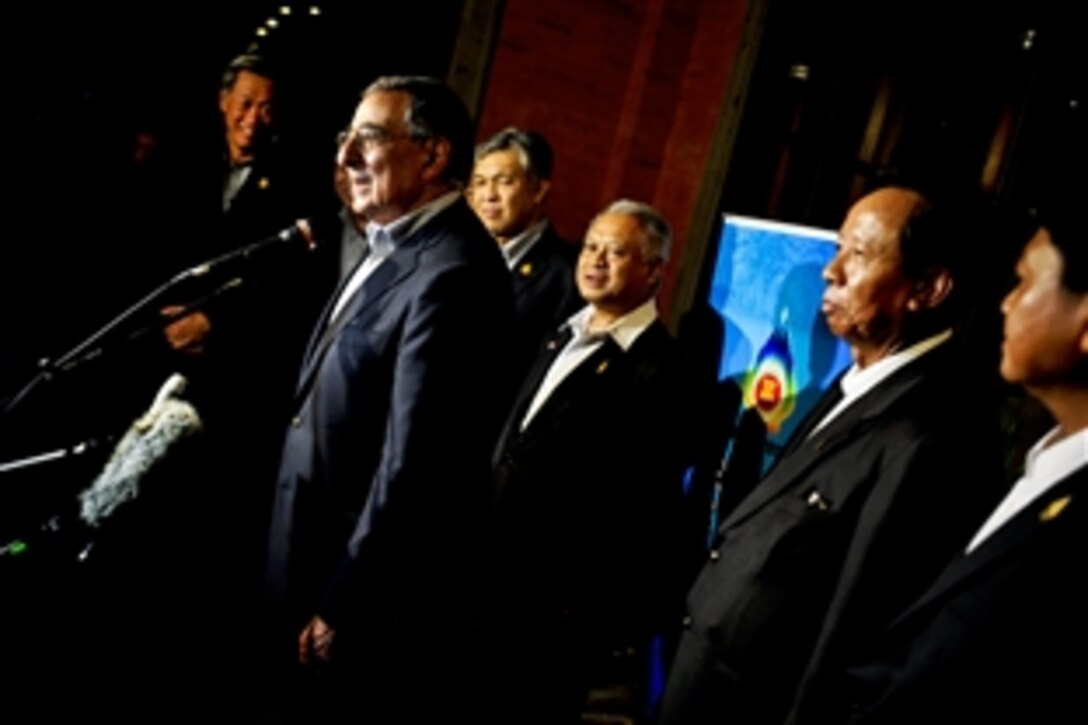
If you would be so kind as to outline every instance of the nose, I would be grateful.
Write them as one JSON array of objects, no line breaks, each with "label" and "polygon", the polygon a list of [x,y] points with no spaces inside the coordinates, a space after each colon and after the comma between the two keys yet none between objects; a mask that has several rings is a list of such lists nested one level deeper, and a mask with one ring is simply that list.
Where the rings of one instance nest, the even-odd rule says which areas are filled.
[{"label": "nose", "polygon": [[1016,293],[1016,288],[1007,293],[1003,298],[1000,305],[1000,310],[1003,315],[1008,315],[1013,303],[1013,299]]},{"label": "nose", "polygon": [[823,269],[822,277],[826,284],[836,284],[842,281],[842,251],[836,253]]},{"label": "nose", "polygon": [[346,167],[356,168],[361,160],[361,156],[355,143],[353,138],[349,137],[338,145],[336,156],[336,162],[339,166]]}]

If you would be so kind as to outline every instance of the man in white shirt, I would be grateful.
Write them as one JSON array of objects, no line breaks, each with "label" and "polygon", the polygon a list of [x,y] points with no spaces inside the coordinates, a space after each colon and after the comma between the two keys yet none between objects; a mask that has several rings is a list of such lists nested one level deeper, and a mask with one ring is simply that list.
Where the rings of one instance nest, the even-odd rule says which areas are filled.
[{"label": "man in white shirt", "polygon": [[982,459],[985,422],[968,431],[949,406],[973,408],[969,388],[955,372],[954,329],[963,309],[962,293],[972,269],[956,219],[934,208],[917,191],[891,186],[862,197],[849,211],[839,233],[839,251],[823,272],[827,285],[822,308],[830,330],[850,344],[855,363],[798,427],[774,468],[731,512],[719,529],[699,578],[689,593],[683,632],[662,705],[662,724],[781,723],[802,708],[820,710],[823,698],[834,692],[853,653],[921,592],[965,536],[964,518],[990,502],[964,475]]},{"label": "man in white shirt", "polygon": [[1009,382],[1020,384],[1049,410],[1058,424],[1029,452],[1022,477],[986,519],[935,583],[886,632],[871,662],[854,670],[856,723],[981,722],[1082,722],[1088,719],[1082,661],[1088,642],[1085,614],[1088,609],[1084,575],[1088,568],[1088,342],[1088,245],[1083,213],[1073,213],[1082,196],[1044,209],[1029,227],[1032,232],[1016,268],[1018,284],[1002,303],[1005,321],[1000,374]]},{"label": "man in white shirt", "polygon": [[577,285],[587,304],[548,341],[518,395],[495,454],[494,601],[490,623],[499,721],[555,725],[577,722],[594,674],[609,662],[613,650],[641,652],[651,631],[664,624],[671,593],[679,600],[674,556],[681,489],[684,402],[675,343],[659,319],[655,301],[668,253],[670,230],[662,215],[644,204],[620,200],[603,211],[590,224],[577,265]]}]

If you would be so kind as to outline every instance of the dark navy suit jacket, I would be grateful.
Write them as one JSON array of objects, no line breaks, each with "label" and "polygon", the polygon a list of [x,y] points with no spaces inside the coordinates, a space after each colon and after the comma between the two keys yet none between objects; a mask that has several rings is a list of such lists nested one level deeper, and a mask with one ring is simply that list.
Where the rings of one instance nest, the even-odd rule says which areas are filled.
[{"label": "dark navy suit jacket", "polygon": [[440,592],[446,619],[416,621],[449,627],[449,620],[467,612],[472,564],[480,558],[474,547],[489,500],[489,455],[504,409],[507,371],[505,331],[512,325],[512,295],[509,276],[496,245],[461,199],[409,235],[371,274],[328,328],[328,309],[318,322],[297,385],[294,416],[284,442],[270,536],[268,583],[274,605],[286,606],[298,626],[316,612],[337,630],[338,640],[349,641],[352,634],[392,627],[414,612],[434,612],[436,592]]}]

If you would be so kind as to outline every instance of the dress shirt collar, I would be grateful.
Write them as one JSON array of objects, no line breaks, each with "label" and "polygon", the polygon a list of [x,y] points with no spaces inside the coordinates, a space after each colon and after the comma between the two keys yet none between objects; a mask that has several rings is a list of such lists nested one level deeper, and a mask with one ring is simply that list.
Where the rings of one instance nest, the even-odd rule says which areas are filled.
[{"label": "dress shirt collar", "polygon": [[394,246],[402,242],[438,214],[453,204],[462,196],[462,192],[458,190],[452,190],[413,210],[393,221],[384,225],[369,221],[366,226],[367,236],[370,241],[372,253],[381,253],[380,249],[374,248],[375,240],[380,244],[386,244]]},{"label": "dress shirt collar", "polygon": [[1056,482],[1062,480],[1078,468],[1088,464],[1088,428],[1082,429],[1071,434],[1062,439],[1052,443],[1059,433],[1060,428],[1054,428],[1030,449],[1026,457],[1024,478]]},{"label": "dress shirt collar", "polygon": [[1034,501],[1078,469],[1088,464],[1088,429],[1082,429],[1056,442],[1052,442],[1060,431],[1056,427],[1040,440],[1027,454],[1024,473],[970,541],[966,550],[967,555],[971,553]]},{"label": "dress shirt collar", "polygon": [[854,363],[839,382],[845,399],[853,400],[865,394],[900,369],[950,339],[952,335],[951,329],[947,329],[942,332],[921,341],[909,347],[894,353],[864,368]]},{"label": "dress shirt collar", "polygon": [[573,333],[572,345],[588,341],[602,339],[609,335],[626,353],[637,339],[658,317],[655,298],[652,298],[603,329],[591,332],[587,330],[594,311],[592,305],[588,305],[570,317],[568,322]]},{"label": "dress shirt collar", "polygon": [[541,238],[547,225],[547,220],[542,219],[531,225],[500,247],[509,269],[514,269],[519,262]]}]

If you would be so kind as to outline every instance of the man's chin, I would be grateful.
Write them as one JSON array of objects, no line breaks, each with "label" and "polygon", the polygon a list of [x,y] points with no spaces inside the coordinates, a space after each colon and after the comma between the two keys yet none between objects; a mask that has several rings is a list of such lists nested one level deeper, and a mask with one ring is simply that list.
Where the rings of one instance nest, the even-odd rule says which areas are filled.
[{"label": "man's chin", "polygon": [[363,217],[368,216],[368,212],[373,212],[373,207],[369,200],[370,199],[352,198],[350,206],[351,210],[354,215]]}]

